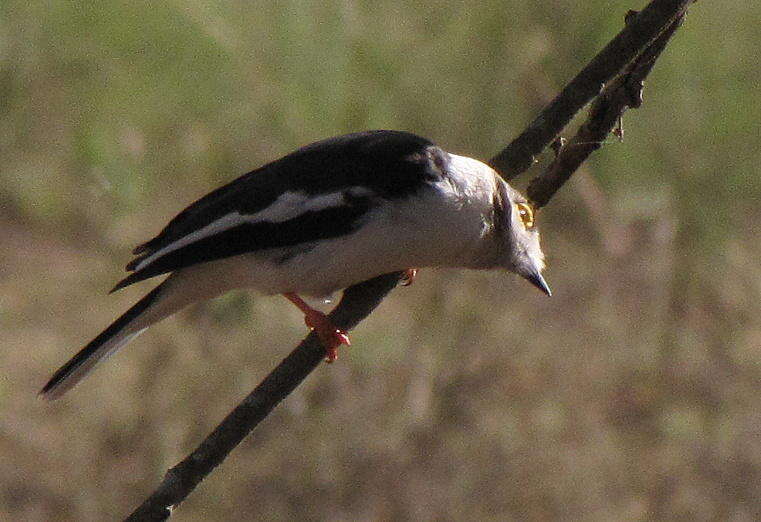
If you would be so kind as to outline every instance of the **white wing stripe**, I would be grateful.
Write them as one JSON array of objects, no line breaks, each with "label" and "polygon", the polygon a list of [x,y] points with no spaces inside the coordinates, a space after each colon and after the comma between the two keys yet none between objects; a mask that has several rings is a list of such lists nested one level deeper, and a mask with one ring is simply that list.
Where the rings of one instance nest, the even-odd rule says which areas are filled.
[{"label": "white wing stripe", "polygon": [[[147,266],[157,259],[173,251],[200,240],[214,235],[244,223],[259,223],[263,222],[276,223],[284,222],[310,211],[317,211],[340,206],[345,203],[344,191],[340,191],[317,196],[311,196],[303,192],[285,192],[267,207],[251,215],[243,215],[236,211],[221,217],[205,226],[184,236],[160,249],[137,264],[134,270],[138,271]],[[359,196],[367,194],[369,190],[363,187],[352,187],[347,191],[354,196]]]}]

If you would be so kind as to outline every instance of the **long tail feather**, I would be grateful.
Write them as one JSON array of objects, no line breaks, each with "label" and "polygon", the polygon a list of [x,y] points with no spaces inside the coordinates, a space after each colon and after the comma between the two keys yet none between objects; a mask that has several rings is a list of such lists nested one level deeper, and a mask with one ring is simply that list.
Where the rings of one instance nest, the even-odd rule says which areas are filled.
[{"label": "long tail feather", "polygon": [[97,363],[103,360],[131,341],[146,329],[153,321],[145,321],[145,313],[157,300],[165,285],[162,283],[145,296],[114,322],[58,370],[39,393],[44,399],[53,400],[58,398],[75,385],[86,375],[90,372]]}]

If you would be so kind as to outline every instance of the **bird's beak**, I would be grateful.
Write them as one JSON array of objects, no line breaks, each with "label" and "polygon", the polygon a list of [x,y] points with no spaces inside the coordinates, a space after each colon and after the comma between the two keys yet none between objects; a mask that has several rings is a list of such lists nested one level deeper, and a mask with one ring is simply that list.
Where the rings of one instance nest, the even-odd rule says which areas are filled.
[{"label": "bird's beak", "polygon": [[542,275],[537,271],[535,271],[523,276],[526,278],[526,279],[538,288],[548,296],[553,295],[548,285]]}]

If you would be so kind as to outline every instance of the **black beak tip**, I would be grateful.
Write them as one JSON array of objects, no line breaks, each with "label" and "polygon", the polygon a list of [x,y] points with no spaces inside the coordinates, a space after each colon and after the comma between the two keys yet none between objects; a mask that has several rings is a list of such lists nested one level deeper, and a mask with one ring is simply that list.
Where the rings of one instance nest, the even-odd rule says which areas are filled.
[{"label": "black beak tip", "polygon": [[551,297],[552,293],[548,285],[540,273],[536,273],[525,276],[525,278],[538,288],[548,296]]}]

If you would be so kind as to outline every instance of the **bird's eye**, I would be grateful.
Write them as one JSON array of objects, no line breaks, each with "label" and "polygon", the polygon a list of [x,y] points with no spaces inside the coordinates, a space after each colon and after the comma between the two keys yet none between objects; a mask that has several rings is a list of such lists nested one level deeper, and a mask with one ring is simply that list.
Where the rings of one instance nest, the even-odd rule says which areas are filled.
[{"label": "bird's eye", "polygon": [[516,203],[516,207],[519,215],[524,225],[527,230],[534,228],[534,214],[533,210],[529,204],[523,203]]}]

